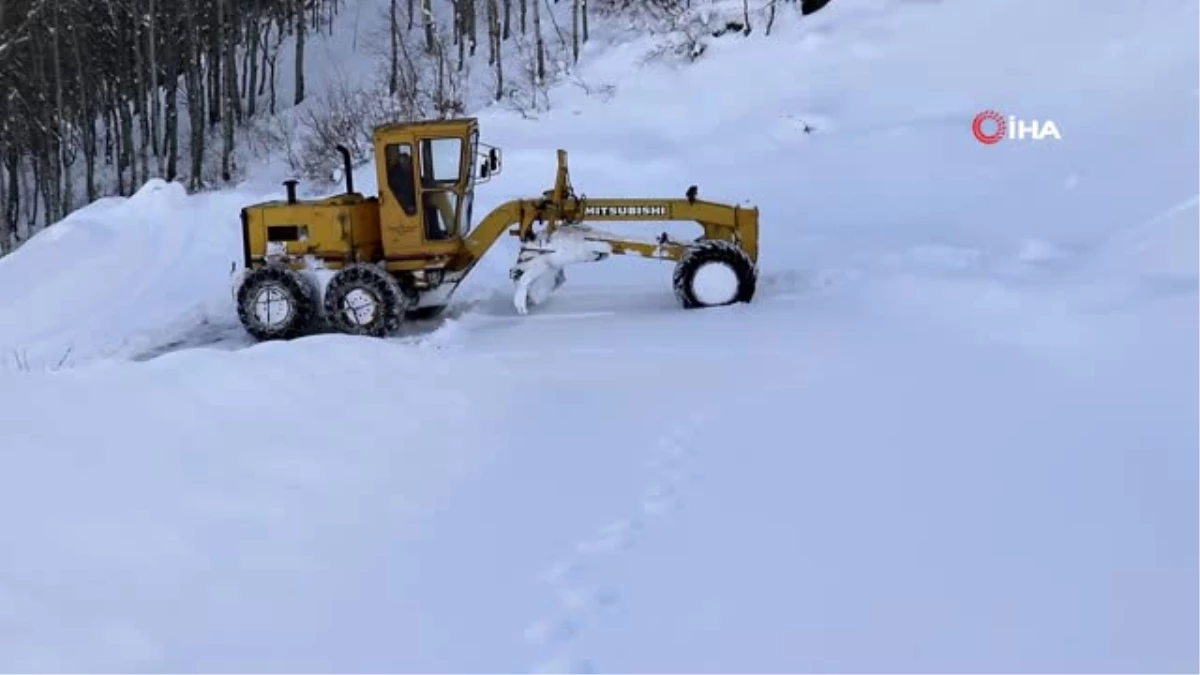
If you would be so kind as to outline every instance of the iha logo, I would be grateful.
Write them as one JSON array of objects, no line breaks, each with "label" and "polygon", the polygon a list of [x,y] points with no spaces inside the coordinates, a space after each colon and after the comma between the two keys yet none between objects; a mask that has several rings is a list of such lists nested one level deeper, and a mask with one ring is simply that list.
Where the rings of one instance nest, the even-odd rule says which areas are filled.
[{"label": "iha logo", "polygon": [[1025,140],[1029,139],[1039,141],[1049,138],[1061,140],[1062,136],[1054,121],[1024,120],[1011,116],[1006,117],[993,110],[987,110],[976,115],[972,124],[972,131],[976,139],[983,144],[992,145],[1004,139],[1015,140]]}]

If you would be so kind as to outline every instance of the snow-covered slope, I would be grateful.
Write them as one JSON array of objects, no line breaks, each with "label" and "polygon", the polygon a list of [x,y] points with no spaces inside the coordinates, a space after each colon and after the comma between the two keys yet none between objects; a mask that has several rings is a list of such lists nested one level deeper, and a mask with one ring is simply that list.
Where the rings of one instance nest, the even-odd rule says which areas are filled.
[{"label": "snow-covered slope", "polygon": [[[484,111],[486,140],[505,147],[505,174],[480,189],[477,210],[549,186],[556,147],[569,148],[574,184],[588,195],[679,194],[694,182],[708,198],[756,203],[763,209],[762,282],[755,304],[692,313],[676,308],[668,266],[639,259],[570,269],[570,284],[531,316],[516,317],[507,299],[511,245],[499,246],[462,291],[474,303],[445,322],[386,342],[329,336],[248,347],[238,332],[226,281],[238,252],[236,209],[273,186],[192,197],[162,184],[81,210],[0,262],[0,342],[9,367],[0,373],[0,610],[0,667],[7,670],[838,671],[1195,671],[1198,649],[1197,274],[1197,5],[1190,0],[1108,4],[1062,0],[1019,13],[1005,3],[842,0],[801,21],[782,11],[771,36],[720,37],[694,65],[637,66],[649,42],[618,44],[590,58],[580,74],[600,97],[568,83],[552,93],[552,111],[537,120]],[[977,143],[970,120],[982,109],[1058,123],[1061,141]]]}]

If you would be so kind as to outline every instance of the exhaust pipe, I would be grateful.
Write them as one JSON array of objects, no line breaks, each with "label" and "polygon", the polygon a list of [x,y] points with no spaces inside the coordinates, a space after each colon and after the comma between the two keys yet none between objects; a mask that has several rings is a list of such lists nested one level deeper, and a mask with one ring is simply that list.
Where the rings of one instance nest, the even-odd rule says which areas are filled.
[{"label": "exhaust pipe", "polygon": [[337,151],[342,155],[343,161],[343,171],[345,179],[345,185],[346,193],[350,194],[354,192],[351,157],[350,152],[346,146],[340,144],[336,146]]},{"label": "exhaust pipe", "polygon": [[298,181],[294,179],[291,179],[283,182],[287,193],[287,202],[289,205],[293,205],[297,203],[296,187],[297,187]]}]

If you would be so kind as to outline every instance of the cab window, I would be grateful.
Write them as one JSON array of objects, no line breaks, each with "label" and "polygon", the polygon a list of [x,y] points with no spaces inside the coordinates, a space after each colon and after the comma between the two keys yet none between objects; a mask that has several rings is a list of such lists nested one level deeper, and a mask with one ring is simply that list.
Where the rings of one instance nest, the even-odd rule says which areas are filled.
[{"label": "cab window", "polygon": [[456,220],[459,207],[459,197],[457,192],[450,190],[424,190],[423,195],[425,238],[431,241],[439,241],[448,239],[456,235]]},{"label": "cab window", "polygon": [[458,138],[423,139],[421,148],[423,157],[422,168],[422,184],[426,186],[437,184],[457,183],[461,175],[462,147],[462,140]]},{"label": "cab window", "polygon": [[466,237],[470,232],[472,228],[473,206],[473,191],[467,191],[463,198],[463,202],[459,210],[459,215],[460,221],[458,230],[459,236]]},{"label": "cab window", "polygon": [[414,173],[413,150],[411,145],[406,143],[387,144],[385,151],[388,189],[407,215],[412,216],[417,213],[416,182]]}]

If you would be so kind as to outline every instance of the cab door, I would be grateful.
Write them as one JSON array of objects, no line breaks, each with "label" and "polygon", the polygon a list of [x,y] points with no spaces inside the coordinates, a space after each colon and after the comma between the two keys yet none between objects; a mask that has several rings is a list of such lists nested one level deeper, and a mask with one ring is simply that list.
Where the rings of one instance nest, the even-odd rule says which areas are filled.
[{"label": "cab door", "polygon": [[390,260],[408,260],[452,255],[457,252],[464,229],[462,223],[471,200],[463,198],[467,193],[464,169],[466,150],[464,140],[461,136],[416,137],[411,139],[398,139],[384,146],[384,161],[380,166],[380,205],[385,257]]},{"label": "cab door", "polygon": [[393,260],[412,258],[421,248],[424,242],[421,225],[423,221],[418,180],[418,161],[416,157],[416,145],[408,140],[398,140],[385,145],[383,161],[379,163],[379,181],[380,221],[385,259]]},{"label": "cab door", "polygon": [[423,138],[418,141],[420,166],[419,197],[422,213],[422,234],[425,241],[430,243],[448,241],[458,238],[461,234],[459,225],[463,208],[464,164],[465,149],[462,137],[448,137]]}]

